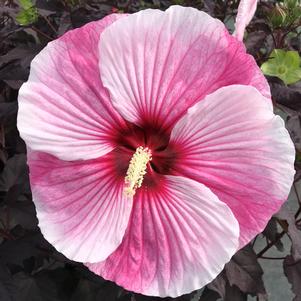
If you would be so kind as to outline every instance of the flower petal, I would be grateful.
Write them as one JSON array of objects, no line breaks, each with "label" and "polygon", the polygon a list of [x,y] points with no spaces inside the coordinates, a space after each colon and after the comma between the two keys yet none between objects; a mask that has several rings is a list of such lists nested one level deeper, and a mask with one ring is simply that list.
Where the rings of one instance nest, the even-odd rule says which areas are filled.
[{"label": "flower petal", "polygon": [[293,144],[281,118],[273,114],[269,104],[257,90],[252,87],[235,85],[220,89],[207,97],[190,109],[186,115],[177,123],[172,132],[170,142],[177,150],[174,174],[187,176],[206,185],[224,202],[230,207],[240,224],[240,247],[247,243],[257,234],[263,230],[271,216],[278,211],[282,203],[286,200],[292,184],[294,173],[294,164],[295,152]]},{"label": "flower petal", "polygon": [[70,31],[60,38],[48,44],[32,61],[29,79],[20,89],[19,96],[18,128],[22,137],[31,149],[46,152],[65,160],[89,159],[98,157],[112,150],[112,136],[117,128],[124,126],[124,121],[112,106],[107,92],[100,79],[98,63],[98,43],[101,32],[109,25],[117,19],[119,15],[113,15],[96,22],[92,22],[81,28]]},{"label": "flower petal", "polygon": [[137,192],[134,201],[133,210],[127,230],[122,243],[118,249],[104,262],[87,265],[93,272],[113,281],[129,290],[148,295],[164,297],[169,296],[175,297],[202,287],[217,276],[235,252],[238,246],[239,226],[230,209],[223,203],[205,186],[187,178],[172,176],[164,176],[160,181],[160,191],[141,187]]},{"label": "flower petal", "polygon": [[46,239],[59,251],[72,260],[95,262],[106,259],[118,246],[121,242],[128,222],[132,206],[132,199],[125,198],[123,191],[123,178],[115,174],[115,165],[114,156],[110,153],[98,159],[79,161],[62,161],[45,153],[29,151],[28,158],[30,169],[30,178],[33,197],[41,230]]},{"label": "flower petal", "polygon": [[242,43],[230,35],[222,23],[218,20],[211,17],[205,13],[192,8],[173,6],[163,12],[159,10],[144,10],[117,21],[106,29],[99,40],[101,77],[105,86],[110,92],[113,104],[124,118],[139,125],[150,124],[154,127],[169,127],[193,104],[220,87],[237,83],[255,85],[265,96],[270,97],[269,86],[253,58],[247,54]]},{"label": "flower petal", "polygon": [[245,29],[253,17],[255,13],[257,6],[257,0],[241,0],[238,7],[238,11],[235,23],[235,29],[234,36],[240,41],[244,40],[243,39]]}]

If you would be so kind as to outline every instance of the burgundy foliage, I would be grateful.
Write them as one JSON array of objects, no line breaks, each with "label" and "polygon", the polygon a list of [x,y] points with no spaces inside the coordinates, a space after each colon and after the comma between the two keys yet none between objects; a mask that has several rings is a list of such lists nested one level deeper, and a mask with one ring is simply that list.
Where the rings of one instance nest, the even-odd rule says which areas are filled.
[{"label": "burgundy foliage", "polygon": [[[0,3],[0,164],[1,168],[0,181],[0,301],[47,300],[51,301],[72,300],[104,301],[108,300],[133,301],[157,300],[161,298],[148,297],[128,292],[114,284],[94,275],[84,266],[67,259],[46,242],[40,233],[30,190],[25,144],[20,138],[16,127],[17,101],[18,90],[22,84],[27,79],[31,60],[48,42],[60,36],[68,30],[79,27],[90,21],[97,20],[113,12],[134,12],[148,7],[164,9],[173,4],[196,7],[223,21],[230,29],[237,11],[238,1],[206,0],[147,0],[143,1],[133,0],[98,1],[94,0],[34,0],[38,13],[38,17],[33,24],[22,26],[15,19],[21,9],[15,0],[8,0]],[[229,301],[240,301],[247,300],[247,295],[256,296],[257,300],[269,300],[262,277],[264,272],[260,264],[264,260],[274,260],[265,254],[271,249],[284,252],[283,238],[287,236],[291,242],[291,254],[274,259],[283,261],[283,272],[292,286],[292,290],[295,295],[295,300],[301,300],[301,203],[296,184],[301,178],[301,82],[287,86],[278,78],[268,77],[276,113],[281,112],[281,116],[286,119],[286,124],[297,149],[296,164],[296,177],[292,191],[299,203],[294,205],[295,212],[285,207],[271,219],[265,230],[259,237],[266,237],[266,246],[260,250],[256,247],[256,239],[236,254],[217,278],[202,290],[173,299],[185,301],[195,300],[204,301],[224,300]],[[274,48],[280,48],[300,51],[301,45],[300,35],[289,35],[297,29],[293,26],[273,27],[266,15],[275,7],[275,1],[261,1],[255,17],[247,29],[245,44],[249,53],[254,56],[259,66],[265,61]]]}]

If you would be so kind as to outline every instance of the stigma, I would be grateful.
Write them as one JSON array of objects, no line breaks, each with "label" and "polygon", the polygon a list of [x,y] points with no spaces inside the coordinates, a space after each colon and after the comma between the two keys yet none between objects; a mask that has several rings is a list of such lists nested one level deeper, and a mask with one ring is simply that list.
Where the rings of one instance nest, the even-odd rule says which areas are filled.
[{"label": "stigma", "polygon": [[140,146],[136,150],[129,163],[129,166],[126,175],[125,179],[125,183],[124,194],[128,196],[134,196],[135,193],[137,189],[141,187],[146,171],[148,162],[152,160],[152,154],[149,148]]}]

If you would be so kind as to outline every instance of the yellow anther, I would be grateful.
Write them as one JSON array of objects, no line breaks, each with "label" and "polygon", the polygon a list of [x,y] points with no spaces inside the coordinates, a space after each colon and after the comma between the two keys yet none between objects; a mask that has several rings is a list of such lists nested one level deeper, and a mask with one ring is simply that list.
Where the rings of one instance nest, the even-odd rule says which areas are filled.
[{"label": "yellow anther", "polygon": [[136,150],[130,161],[129,165],[125,179],[125,186],[124,193],[128,196],[133,196],[135,193],[137,188],[141,187],[146,170],[148,162],[152,160],[152,155],[150,150],[149,148],[140,146]]}]

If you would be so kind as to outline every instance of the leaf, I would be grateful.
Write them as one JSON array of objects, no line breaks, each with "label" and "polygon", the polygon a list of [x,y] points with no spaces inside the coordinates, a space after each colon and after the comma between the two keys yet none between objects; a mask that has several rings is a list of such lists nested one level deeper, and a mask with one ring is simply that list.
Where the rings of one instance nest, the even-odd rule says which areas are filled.
[{"label": "leaf", "polygon": [[[20,64],[16,63],[11,63],[13,64],[8,64],[6,65],[2,68],[0,68],[0,80],[7,81],[11,81],[13,85],[12,86],[13,89],[19,89],[22,83],[26,81],[28,77],[29,70],[25,70]],[[15,83],[20,82],[17,84]]]},{"label": "leaf", "polygon": [[0,56],[0,80],[5,81],[8,85],[14,89],[19,89],[22,83],[27,80],[29,72],[29,67],[31,62],[33,58],[42,48],[42,46],[31,43],[29,39],[30,35],[27,35],[23,38],[27,40],[25,46],[23,43],[19,46],[16,47],[9,51],[4,55]]},{"label": "leaf", "polygon": [[80,7],[74,10],[72,10],[70,15],[71,19],[72,26],[75,28],[80,27],[88,22],[98,20],[111,13],[112,9],[112,5],[110,5],[102,3],[94,3],[94,5],[88,5],[88,4],[83,7]]},{"label": "leaf", "polygon": [[291,38],[289,42],[291,47],[291,48],[295,49],[297,51],[301,52],[301,37],[300,35],[296,35],[298,36],[292,37],[292,40]]},{"label": "leaf", "polygon": [[209,289],[216,292],[224,299],[226,295],[226,287],[227,281],[225,271],[223,270],[212,282],[207,285],[208,289]]},{"label": "leaf", "polygon": [[19,46],[14,48],[6,53],[5,55],[1,56],[0,57],[0,66],[6,64],[10,63],[14,61],[18,61],[24,68],[29,66],[31,61],[38,52],[42,49],[41,45],[37,45],[30,43],[29,42],[27,46],[21,45]]},{"label": "leaf", "polygon": [[39,248],[42,247],[48,247],[48,243],[45,241],[40,233],[29,232],[25,237],[13,240],[8,240],[2,243],[0,250],[0,259],[2,263],[8,264],[12,264],[22,266],[24,260],[29,258],[33,256],[35,257],[43,254]]},{"label": "leaf", "polygon": [[283,263],[284,273],[291,284],[292,286],[292,291],[294,292],[295,296],[296,297],[292,300],[295,301],[300,301],[301,299],[301,260],[297,261],[290,255],[285,258],[285,259]]},{"label": "leaf", "polygon": [[97,299],[97,294],[99,290],[99,286],[92,282],[85,279],[80,279],[78,284],[76,288],[73,292],[72,294],[71,301],[81,300],[90,301],[96,301]]},{"label": "leaf", "polygon": [[206,287],[204,288],[206,289],[204,289],[202,294],[199,300],[200,301],[218,301],[216,300],[220,299],[220,295],[216,292]]},{"label": "leaf", "polygon": [[242,249],[235,254],[232,259],[225,267],[226,274],[228,279],[231,286],[236,285],[241,291],[245,293],[249,293],[253,295],[262,294],[266,293],[263,281],[262,279],[263,271],[261,267],[258,262],[256,254],[250,245],[248,245]]},{"label": "leaf", "polygon": [[[247,294],[241,291],[236,285],[232,285],[230,284],[225,271],[226,269],[225,267],[225,270],[221,273],[219,275],[216,279],[206,286],[209,290],[217,292],[219,294],[223,301],[246,301],[247,299]],[[219,300],[214,298],[217,296],[211,293],[210,292],[209,297],[212,299],[208,299],[208,301],[212,301]],[[198,301],[203,301],[202,298]]]},{"label": "leaf", "polygon": [[275,216],[279,219],[287,222],[287,232],[291,239],[292,243],[292,255],[295,260],[300,260],[301,258],[301,233],[296,226],[294,214],[290,211],[286,204],[284,204],[280,210]]},{"label": "leaf", "polygon": [[19,0],[20,7],[26,10],[27,9],[29,9],[33,7],[34,5],[32,1],[33,0]]},{"label": "leaf", "polygon": [[288,116],[287,119],[286,126],[288,130],[296,148],[300,153],[301,149],[301,115],[297,114],[296,115]]},{"label": "leaf", "polygon": [[[115,284],[114,283],[106,282],[103,287],[103,289],[98,291],[96,300],[94,301],[100,300],[105,301],[118,300],[121,295],[122,295],[124,291],[123,288],[119,287]],[[137,299],[136,299],[137,301],[139,300]],[[155,301],[153,299],[151,300]],[[154,297],[150,297],[152,298]]]},{"label": "leaf", "polygon": [[34,205],[32,201],[19,201],[9,205],[10,212],[12,216],[11,221],[10,223],[12,227],[16,225],[20,225],[24,228],[28,230],[33,230],[37,228],[38,222]]},{"label": "leaf", "polygon": [[244,293],[236,286],[235,285],[231,286],[228,284],[227,283],[226,290],[226,295],[224,299],[224,301],[247,301],[247,297],[248,298],[246,293]]},{"label": "leaf", "polygon": [[299,0],[285,0],[279,3],[276,3],[276,6],[269,12],[268,13],[268,17],[269,21],[274,29],[279,28],[293,30],[293,27],[296,23],[298,26],[298,22],[301,15],[301,9]]},{"label": "leaf", "polygon": [[274,242],[276,241],[275,245],[278,250],[282,252],[284,249],[283,243],[279,240],[277,239],[279,236],[279,234],[277,226],[277,222],[276,218],[272,217],[268,223],[266,227],[262,233],[270,242]]},{"label": "leaf", "polygon": [[59,300],[70,300],[73,293],[78,283],[78,279],[72,269],[62,268],[61,267],[53,270],[44,270],[39,273],[35,276],[35,280],[39,288],[43,293],[45,299],[46,295],[49,299],[54,301]]},{"label": "leaf", "polygon": [[267,36],[267,33],[264,31],[255,31],[248,34],[245,40],[245,45],[247,49],[247,52],[252,55],[255,56],[258,51],[262,48],[263,43],[265,40]]},{"label": "leaf", "polygon": [[267,62],[266,62],[261,65],[261,69],[265,75],[275,76],[281,79],[286,84],[291,84],[295,83],[301,79],[301,70],[300,66],[301,60],[298,51],[287,51],[280,49],[274,49],[271,54]]},{"label": "leaf", "polygon": [[64,2],[59,0],[50,0],[52,1],[46,0],[36,0],[35,3],[36,6],[39,10],[40,13],[40,10],[48,11],[54,13],[60,12],[64,11]]},{"label": "leaf", "polygon": [[36,22],[38,18],[38,16],[37,9],[33,7],[33,8],[28,9],[20,11],[16,17],[16,20],[20,25],[25,26]]},{"label": "leaf", "polygon": [[272,26],[274,28],[278,28],[284,25],[287,15],[286,11],[284,10],[282,6],[277,3],[275,7],[268,12],[267,15],[269,22]]},{"label": "leaf", "polygon": [[37,9],[32,1],[33,0],[19,0],[20,4],[21,10],[17,15],[16,17],[16,21],[21,25],[25,26],[36,22],[38,18],[38,13]]},{"label": "leaf", "polygon": [[299,0],[284,0],[284,4],[288,9],[292,10],[296,8],[299,4]]},{"label": "leaf", "polygon": [[267,76],[268,81],[270,86],[273,100],[279,104],[283,105],[289,108],[290,109],[301,112],[301,88],[297,85],[286,86],[281,79],[280,79],[276,77]]},{"label": "leaf", "polygon": [[7,191],[13,186],[17,184],[24,184],[24,180],[27,179],[28,171],[26,161],[26,155],[24,154],[16,154],[16,155],[9,159],[6,163],[5,167],[2,172],[0,176],[0,191]]},{"label": "leaf", "polygon": [[15,102],[7,103],[7,102],[5,103],[0,103],[0,123],[4,123],[8,122],[12,120],[15,120],[17,112],[17,103]]},{"label": "leaf", "polygon": [[0,300],[7,301],[15,301],[12,299],[12,295],[13,293],[16,289],[12,283],[12,278],[10,273],[6,266],[4,264],[0,263]]},{"label": "leaf", "polygon": [[71,29],[71,21],[70,14],[66,12],[64,12],[61,17],[60,20],[59,25],[60,23],[57,33],[58,37],[59,36],[63,35],[67,30]]},{"label": "leaf", "polygon": [[204,11],[208,12],[210,15],[214,15],[215,10],[217,3],[216,5],[216,1],[208,0],[204,0],[203,3],[204,7]]},{"label": "leaf", "polygon": [[13,282],[16,287],[14,294],[15,300],[22,301],[39,301],[43,300],[43,298],[34,278],[28,275],[23,272],[19,272],[13,276]]}]

